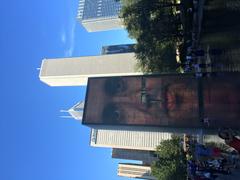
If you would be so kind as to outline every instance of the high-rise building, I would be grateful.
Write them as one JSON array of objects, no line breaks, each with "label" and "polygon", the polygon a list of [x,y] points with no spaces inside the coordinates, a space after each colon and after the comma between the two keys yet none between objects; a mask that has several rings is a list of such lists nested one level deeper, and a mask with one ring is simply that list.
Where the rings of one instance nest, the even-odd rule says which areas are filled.
[{"label": "high-rise building", "polygon": [[102,31],[122,28],[122,23],[120,18],[118,17],[120,9],[121,9],[121,5],[120,1],[116,0],[80,0],[79,3],[78,14],[77,18],[85,28],[88,32]]},{"label": "high-rise building", "polygon": [[102,50],[101,54],[103,55],[108,54],[112,54],[127,53],[134,52],[134,44],[122,44],[118,45],[114,45],[104,46],[103,45]]},{"label": "high-rise building", "polygon": [[62,116],[60,117],[65,118],[72,118],[78,120],[80,120],[81,122],[82,118],[84,105],[84,101],[81,101],[79,102],[70,108],[71,109],[66,110],[62,110],[59,112],[64,112],[68,113],[68,115]]},{"label": "high-rise building", "polygon": [[118,176],[120,176],[132,178],[136,178],[152,180],[156,180],[156,178],[151,175],[151,167],[149,166],[138,164],[123,163],[119,163],[118,166]]},{"label": "high-rise building", "polygon": [[153,161],[157,161],[158,160],[156,154],[155,155],[154,151],[135,150],[127,149],[119,149],[113,148],[112,151],[112,158],[121,159],[129,160],[133,160],[142,161],[143,164],[147,165],[151,165]]},{"label": "high-rise building", "polygon": [[47,59],[43,59],[40,72],[40,80],[47,84],[51,86],[86,86],[87,84],[88,77],[97,77],[112,76],[131,75],[135,75],[142,74],[137,68],[137,60],[135,57],[134,53],[122,53],[118,54],[114,54],[95,56],[77,57],[71,58]]},{"label": "high-rise building", "polygon": [[95,126],[91,126],[92,129],[91,134],[90,145],[94,147],[106,147],[111,148],[130,149],[150,151],[154,151],[161,141],[168,139],[170,139],[173,132],[178,132],[173,129],[163,128],[157,128],[151,127],[147,128],[139,127],[131,126],[133,127],[127,126],[101,126],[97,125]]}]

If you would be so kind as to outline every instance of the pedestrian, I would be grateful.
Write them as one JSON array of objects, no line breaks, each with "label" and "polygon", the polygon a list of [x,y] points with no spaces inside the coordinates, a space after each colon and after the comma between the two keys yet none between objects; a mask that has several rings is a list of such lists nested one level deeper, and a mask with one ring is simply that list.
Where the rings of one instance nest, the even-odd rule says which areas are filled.
[{"label": "pedestrian", "polygon": [[220,130],[218,134],[220,138],[224,139],[226,144],[233,148],[239,153],[240,153],[240,139],[236,137],[235,133],[230,129],[223,129],[225,130]]}]

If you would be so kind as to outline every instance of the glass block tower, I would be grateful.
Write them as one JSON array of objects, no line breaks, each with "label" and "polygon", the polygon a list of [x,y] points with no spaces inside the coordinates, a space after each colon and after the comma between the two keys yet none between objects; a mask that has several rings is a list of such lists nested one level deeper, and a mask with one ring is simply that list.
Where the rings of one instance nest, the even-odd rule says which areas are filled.
[{"label": "glass block tower", "polygon": [[120,18],[118,17],[120,9],[121,9],[121,5],[120,1],[116,0],[80,0],[79,3],[78,13],[77,17],[81,23],[85,28],[88,32],[103,31],[122,28],[122,24]]}]

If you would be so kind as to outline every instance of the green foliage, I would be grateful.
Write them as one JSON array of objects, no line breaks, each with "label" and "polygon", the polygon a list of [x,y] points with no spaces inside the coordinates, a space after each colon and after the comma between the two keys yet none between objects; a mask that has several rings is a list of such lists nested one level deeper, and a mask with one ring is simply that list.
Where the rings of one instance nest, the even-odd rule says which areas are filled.
[{"label": "green foliage", "polygon": [[186,179],[186,173],[187,175],[186,168],[186,157],[184,152],[180,143],[180,138],[176,137],[174,137],[170,140],[166,140],[162,142],[161,143],[157,148],[157,149],[156,153],[158,157],[158,161],[155,161],[152,165],[152,174],[160,180],[171,180],[176,179],[181,180]]},{"label": "green foliage", "polygon": [[176,62],[175,45],[172,43],[164,43],[166,44],[160,43],[149,43],[140,41],[135,47],[136,56],[139,61],[138,60],[140,67],[141,67],[143,72],[173,72],[177,69],[178,65]]},{"label": "green foliage", "polygon": [[171,1],[157,0],[133,0],[129,1],[124,1],[121,13],[120,17],[122,17],[124,21],[124,25],[125,25],[129,33],[130,37],[137,39],[140,38],[140,39],[147,34],[151,36],[152,40],[165,41],[176,41],[180,35],[178,29],[179,23],[179,16],[174,15],[173,5]]},{"label": "green foliage", "polygon": [[180,21],[179,16],[174,13],[179,4],[175,4],[173,1],[161,0],[123,0],[123,5],[120,16],[123,20],[130,37],[136,39],[137,43],[135,49],[136,56],[139,60],[139,64],[141,68],[144,72],[164,72],[175,71],[178,65],[176,61],[176,51],[175,44],[181,40],[182,36],[180,28]]}]

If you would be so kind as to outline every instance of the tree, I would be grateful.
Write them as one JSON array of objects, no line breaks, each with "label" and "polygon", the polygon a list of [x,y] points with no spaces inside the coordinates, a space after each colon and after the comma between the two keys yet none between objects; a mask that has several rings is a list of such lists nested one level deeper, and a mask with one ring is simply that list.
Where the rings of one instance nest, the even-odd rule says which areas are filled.
[{"label": "tree", "polygon": [[157,153],[158,159],[158,160],[153,163],[151,169],[152,167],[152,175],[154,176],[159,180],[173,180],[171,179],[185,180],[187,176],[186,167],[186,157],[182,147],[181,148],[180,142],[180,138],[176,137],[172,137],[172,139],[163,141],[157,148],[156,155]]},{"label": "tree", "polygon": [[182,38],[181,32],[179,29],[180,20],[178,15],[175,14],[173,7],[173,3],[168,3],[172,1],[156,0],[130,0],[128,1],[123,1],[123,5],[120,17],[123,18],[124,23],[129,33],[130,37],[137,39],[141,36],[146,33],[151,35],[152,39],[156,38],[155,39],[159,41],[176,41],[180,38]]},{"label": "tree", "polygon": [[154,43],[150,41],[149,42],[145,41],[139,41],[135,46],[135,50],[136,56],[138,60],[138,63],[143,72],[147,72],[145,73],[152,72],[175,72],[175,71],[178,67],[178,63],[176,63],[176,59],[175,46],[173,43]]},{"label": "tree", "polygon": [[178,66],[176,59],[176,43],[182,40],[182,33],[179,27],[180,21],[179,16],[175,14],[174,8],[175,9],[180,5],[166,0],[127,0],[129,1],[123,0],[123,5],[120,16],[123,20],[130,37],[136,39],[137,43],[135,49],[136,56],[139,60],[139,65],[141,69],[145,72],[164,72],[175,71]]}]

